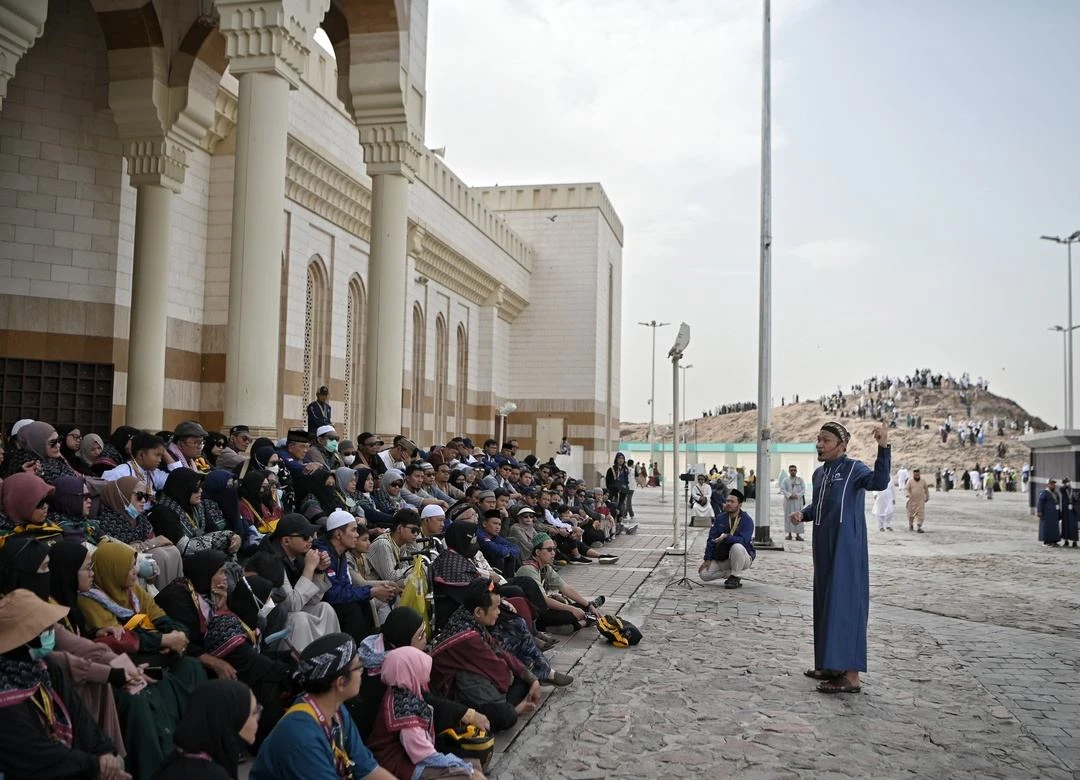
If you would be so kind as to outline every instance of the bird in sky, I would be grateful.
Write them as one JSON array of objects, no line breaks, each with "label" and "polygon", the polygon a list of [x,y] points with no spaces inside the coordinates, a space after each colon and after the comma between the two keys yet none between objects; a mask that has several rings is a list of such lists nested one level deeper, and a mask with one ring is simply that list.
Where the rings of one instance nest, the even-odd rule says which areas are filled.
[{"label": "bird in sky", "polygon": [[549,221],[554,223],[557,219],[559,215],[556,214],[549,217],[548,218]]}]

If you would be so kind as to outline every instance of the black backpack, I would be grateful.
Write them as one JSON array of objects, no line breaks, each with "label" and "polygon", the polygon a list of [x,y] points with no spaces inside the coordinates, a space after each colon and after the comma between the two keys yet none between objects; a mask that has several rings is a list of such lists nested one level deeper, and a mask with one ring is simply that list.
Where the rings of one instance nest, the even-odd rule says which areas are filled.
[{"label": "black backpack", "polygon": [[625,648],[639,643],[643,636],[640,630],[632,623],[615,615],[604,615],[597,622],[597,628],[600,634],[612,645],[619,648]]}]

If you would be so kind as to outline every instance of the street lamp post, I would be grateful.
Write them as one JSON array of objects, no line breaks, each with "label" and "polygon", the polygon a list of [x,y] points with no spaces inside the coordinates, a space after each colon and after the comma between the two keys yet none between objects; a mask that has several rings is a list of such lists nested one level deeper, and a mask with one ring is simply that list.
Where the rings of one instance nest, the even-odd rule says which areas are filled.
[{"label": "street lamp post", "polygon": [[[680,368],[683,372],[682,379],[682,413],[684,419],[688,419],[688,408],[686,402],[686,371],[693,368],[693,364],[680,365]],[[686,454],[686,466],[689,467],[689,447],[687,442],[684,450]],[[688,435],[684,434],[684,443]]]},{"label": "street lamp post", "polygon": [[1074,402],[1073,381],[1073,352],[1072,333],[1073,329],[1072,298],[1071,245],[1080,241],[1080,229],[1066,238],[1043,235],[1040,239],[1066,245],[1067,251],[1067,327],[1062,329],[1065,337],[1066,363],[1065,390],[1066,395],[1065,414],[1065,428],[1069,430],[1073,429],[1073,406]]},{"label": "street lamp post", "polygon": [[[1070,391],[1068,383],[1068,377],[1070,369],[1069,352],[1069,346],[1071,331],[1080,328],[1080,324],[1067,328],[1060,325],[1054,325],[1047,329],[1053,331],[1060,332],[1063,337],[1063,368],[1065,381],[1063,382],[1065,395],[1064,409],[1067,420],[1069,417],[1070,395]],[[1066,423],[1066,430],[1071,427]]]},{"label": "street lamp post", "polygon": [[655,358],[656,332],[658,328],[670,325],[672,323],[658,322],[655,319],[648,322],[638,322],[639,325],[649,327],[652,331],[651,390],[651,394],[649,403],[650,407],[650,422],[647,436],[650,446],[649,468],[655,461],[655,450],[654,446],[655,424]]}]

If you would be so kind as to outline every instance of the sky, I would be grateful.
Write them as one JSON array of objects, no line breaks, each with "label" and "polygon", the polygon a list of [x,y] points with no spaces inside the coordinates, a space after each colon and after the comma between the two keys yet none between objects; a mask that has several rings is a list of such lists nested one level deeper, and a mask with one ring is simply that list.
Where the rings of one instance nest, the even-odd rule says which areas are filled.
[{"label": "sky", "polygon": [[[881,373],[905,375],[920,367],[987,377],[991,388],[1053,424],[1063,425],[1063,339],[1047,328],[1067,321],[1066,249],[1038,238],[1080,231],[1080,103],[1075,86],[1080,75],[1080,3],[1073,0],[774,0],[772,14],[773,398],[812,397]],[[670,348],[679,321],[689,323],[687,405],[694,416],[709,406],[757,398],[760,138],[761,128],[761,0],[430,0],[426,76],[426,144],[446,148],[446,161],[470,186],[601,181],[626,229],[623,254],[621,418],[639,422],[649,419],[650,330],[635,323],[654,319],[676,324],[657,333],[656,420],[665,423],[671,413]]]}]

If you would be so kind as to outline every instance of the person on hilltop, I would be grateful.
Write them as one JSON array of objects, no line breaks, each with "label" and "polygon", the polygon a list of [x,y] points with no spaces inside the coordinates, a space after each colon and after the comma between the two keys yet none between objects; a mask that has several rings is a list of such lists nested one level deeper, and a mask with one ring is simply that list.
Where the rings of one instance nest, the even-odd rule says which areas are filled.
[{"label": "person on hilltop", "polygon": [[865,520],[865,490],[883,490],[890,480],[891,453],[887,425],[881,424],[873,432],[878,445],[874,469],[846,456],[851,433],[840,422],[830,421],[823,425],[817,437],[816,447],[818,459],[823,465],[814,472],[811,503],[791,517],[796,522],[813,522],[815,666],[803,673],[819,681],[818,690],[824,693],[858,693],[861,689],[860,674],[867,669],[867,626],[869,607],[869,573],[867,528]]}]

